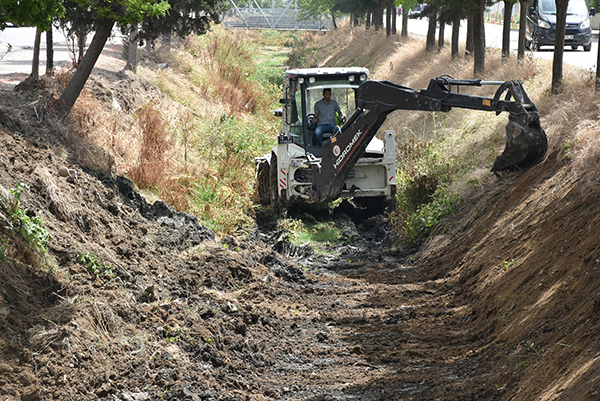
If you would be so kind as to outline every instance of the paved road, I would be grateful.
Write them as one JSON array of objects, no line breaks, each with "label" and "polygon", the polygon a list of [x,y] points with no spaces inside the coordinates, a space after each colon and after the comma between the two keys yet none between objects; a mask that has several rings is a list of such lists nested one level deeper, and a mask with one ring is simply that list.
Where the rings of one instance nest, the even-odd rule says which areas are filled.
[{"label": "paved road", "polygon": [[[592,45],[592,50],[588,52],[583,51],[582,47],[574,51],[569,47],[565,49],[564,58],[564,62],[587,70],[591,69],[595,71],[598,51],[598,39],[594,37]],[[486,46],[493,48],[502,48],[502,25],[490,24],[486,24]],[[418,35],[426,36],[428,25],[427,19],[414,20],[410,19],[408,24],[409,32]],[[527,54],[531,54],[535,57],[552,60],[553,58],[553,47],[543,47],[539,52],[532,52],[526,51]],[[518,31],[511,31],[510,40],[510,50],[516,53],[518,48]],[[466,42],[466,21],[461,26],[460,32],[461,42]],[[451,38],[451,26],[447,25],[445,32],[445,36],[449,45]],[[397,26],[401,26],[401,21],[399,18]]]},{"label": "paved road", "polygon": [[[0,56],[5,55],[0,61],[0,81],[19,80],[31,72],[32,51],[35,35],[35,28],[20,28],[10,27],[0,32]],[[595,70],[598,50],[598,39],[593,39],[592,51],[586,53],[581,49],[574,51],[569,48],[565,49],[564,62],[583,68]],[[61,31],[55,30],[53,35],[55,54],[55,63],[56,67],[72,65],[71,55],[67,48],[65,37]],[[486,24],[486,39],[488,47],[501,48],[502,38],[502,25]],[[426,36],[428,23],[426,19],[414,20],[410,19],[409,26],[409,33]],[[553,48],[543,48],[540,52],[527,52],[535,57],[553,59]],[[45,36],[42,35],[40,62],[40,74],[45,74]],[[511,50],[516,52],[518,39],[518,31],[511,31]],[[121,34],[116,31],[107,44],[121,44]],[[461,25],[461,41],[464,42],[466,37],[466,22]],[[451,27],[447,25],[446,34],[449,43],[451,35]],[[12,50],[6,54],[8,42],[12,45]],[[400,17],[398,23],[399,28],[401,24]]]},{"label": "paved road", "polygon": [[[0,75],[0,86],[13,86],[24,79],[31,73],[32,65],[32,58],[35,35],[35,28],[23,28],[9,27],[0,32]],[[67,41],[64,34],[58,30],[54,30],[53,34],[54,62],[56,67],[67,67],[72,65],[72,55],[67,46]],[[42,33],[41,43],[39,75],[45,74],[46,58],[46,37]],[[120,44],[122,36],[118,30],[115,30],[106,45],[111,45]],[[7,54],[8,44],[12,45],[12,49]],[[88,35],[88,45],[91,41],[92,35]]]}]

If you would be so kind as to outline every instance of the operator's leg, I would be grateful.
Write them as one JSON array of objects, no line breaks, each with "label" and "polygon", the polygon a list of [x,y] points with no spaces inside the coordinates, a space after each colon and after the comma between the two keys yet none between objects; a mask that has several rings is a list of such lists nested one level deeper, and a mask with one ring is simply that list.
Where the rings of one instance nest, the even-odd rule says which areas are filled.
[{"label": "operator's leg", "polygon": [[328,126],[324,125],[320,125],[322,126],[317,126],[315,130],[315,134],[314,138],[313,143],[314,146],[321,147],[322,145],[323,139],[322,134],[327,131],[324,129]]},{"label": "operator's leg", "polygon": [[332,133],[336,126],[333,124],[325,124],[323,125],[317,126],[315,130],[315,143],[316,141],[315,146],[321,147],[323,142],[323,134],[329,132],[327,133]]}]

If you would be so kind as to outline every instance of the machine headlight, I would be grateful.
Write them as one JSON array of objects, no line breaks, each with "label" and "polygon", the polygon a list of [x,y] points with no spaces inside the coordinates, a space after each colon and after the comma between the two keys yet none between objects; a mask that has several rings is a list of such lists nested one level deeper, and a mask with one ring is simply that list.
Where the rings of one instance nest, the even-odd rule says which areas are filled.
[{"label": "machine headlight", "polygon": [[588,29],[590,26],[590,22],[589,18],[585,20],[581,23],[581,26],[580,24],[581,29]]},{"label": "machine headlight", "polygon": [[310,77],[309,79],[309,83],[311,83],[311,84],[315,83],[316,80],[315,77]]},{"label": "machine headlight", "polygon": [[367,75],[363,74],[360,76],[360,81],[363,82],[367,80]]},{"label": "machine headlight", "polygon": [[349,81],[350,82],[354,82],[355,80],[355,76],[353,75],[351,75],[348,77]]},{"label": "machine headlight", "polygon": [[551,28],[551,24],[544,20],[539,20],[539,27],[542,28],[547,29]]}]

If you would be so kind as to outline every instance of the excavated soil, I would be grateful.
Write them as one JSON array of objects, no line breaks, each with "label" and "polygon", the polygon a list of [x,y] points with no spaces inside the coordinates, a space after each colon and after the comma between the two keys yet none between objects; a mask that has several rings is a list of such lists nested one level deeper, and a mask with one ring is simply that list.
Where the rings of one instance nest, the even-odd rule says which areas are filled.
[{"label": "excavated soil", "polygon": [[[1,401],[66,400],[144,401],[151,400],[502,400],[599,399],[598,320],[600,309],[600,221],[597,214],[598,184],[579,180],[554,150],[543,163],[525,171],[510,173],[480,189],[447,227],[411,256],[393,247],[394,238],[383,215],[361,220],[360,215],[345,217],[342,245],[325,255],[291,244],[269,214],[258,213],[256,230],[248,239],[218,238],[195,217],[175,212],[162,202],[147,204],[127,178],[107,176],[77,167],[71,148],[55,132],[38,122],[32,106],[50,96],[34,86],[25,90],[0,92],[0,185],[12,189],[20,181],[30,186],[22,195],[22,205],[43,219],[52,236],[48,248],[56,266],[44,270],[8,258],[0,263],[0,397]],[[77,259],[84,253],[95,255],[102,264],[96,276]],[[48,195],[48,183],[54,184],[54,196]],[[60,174],[61,166],[69,169],[68,177]]]}]

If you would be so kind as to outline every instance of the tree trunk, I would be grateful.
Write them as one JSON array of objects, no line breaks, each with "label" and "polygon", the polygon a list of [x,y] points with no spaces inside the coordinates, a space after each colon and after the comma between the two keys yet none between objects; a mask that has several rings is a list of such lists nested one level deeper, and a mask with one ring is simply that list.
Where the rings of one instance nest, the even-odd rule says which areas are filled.
[{"label": "tree trunk", "polygon": [[46,33],[46,75],[52,75],[54,71],[54,59],[53,40],[53,36],[52,25]]},{"label": "tree trunk", "polygon": [[397,35],[397,9],[392,1],[391,11],[392,9],[392,35]]},{"label": "tree trunk", "polygon": [[386,37],[390,37],[392,33],[392,10],[393,10],[392,6],[388,2],[386,6]]},{"label": "tree trunk", "polygon": [[368,30],[370,28],[371,24],[372,16],[372,12],[371,14],[370,12],[366,14],[366,29]]},{"label": "tree trunk", "polygon": [[563,66],[563,59],[565,38],[568,0],[556,0],[556,28],[555,45],[552,69],[552,93],[557,94],[562,91],[563,83],[563,76],[562,72]]},{"label": "tree trunk", "polygon": [[519,28],[518,48],[517,59],[521,61],[524,57],[525,53],[526,28],[526,21],[528,0],[519,0],[520,5]]},{"label": "tree trunk", "polygon": [[595,88],[597,91],[600,90],[600,47],[599,45],[597,57],[597,62],[596,79]]},{"label": "tree trunk", "polygon": [[36,31],[35,39],[34,44],[34,48],[32,64],[32,69],[31,76],[35,78],[39,78],[39,70],[40,52],[41,32],[39,28],[37,28]]},{"label": "tree trunk", "polygon": [[504,0],[504,11],[503,28],[502,51],[502,60],[510,58],[510,42],[511,22],[513,3],[509,0]]},{"label": "tree trunk", "polygon": [[402,31],[401,36],[406,37],[408,36],[408,13],[407,11],[403,6],[402,11]]},{"label": "tree trunk", "polygon": [[138,39],[138,31],[137,24],[131,25],[130,32],[128,42],[128,54],[127,63],[125,67],[126,70],[130,70],[136,73],[137,71],[137,61]]},{"label": "tree trunk", "polygon": [[440,20],[439,34],[438,37],[438,52],[441,52],[443,49],[445,45],[445,26],[446,24],[442,21]]},{"label": "tree trunk", "polygon": [[474,56],[474,76],[476,77],[485,71],[485,38],[484,15],[484,8],[485,0],[478,0],[478,8],[473,17],[473,34]]},{"label": "tree trunk", "polygon": [[162,39],[161,44],[166,47],[169,48],[171,47],[171,41],[172,35],[171,33],[167,33],[167,34],[162,35]]},{"label": "tree trunk", "polygon": [[91,73],[104,47],[107,40],[110,36],[114,22],[111,20],[105,20],[98,23],[95,34],[90,45],[76,71],[63,92],[57,102],[57,113],[61,119],[65,118],[71,110]]},{"label": "tree trunk", "polygon": [[384,25],[384,12],[385,6],[382,2],[382,4],[380,4],[377,10],[372,14],[373,18],[373,22],[371,23],[375,26],[375,30],[383,29]]},{"label": "tree trunk", "polygon": [[75,65],[76,63],[75,67],[79,67],[80,63],[81,63],[84,56],[85,51],[86,35],[84,29],[82,29],[82,28],[78,30],[77,37],[78,55]]},{"label": "tree trunk", "polygon": [[473,21],[473,17],[472,15],[468,17],[467,24],[466,49],[465,52],[466,57],[474,53],[474,42]]},{"label": "tree trunk", "polygon": [[332,23],[334,30],[337,30],[338,27],[336,21],[335,15],[332,13],[331,12],[332,22]]},{"label": "tree trunk", "polygon": [[425,51],[431,52],[435,46],[435,28],[437,24],[437,9],[431,5],[431,9],[429,11],[429,24],[427,28],[427,40],[425,43]]},{"label": "tree trunk", "polygon": [[459,48],[459,35],[460,23],[460,19],[457,19],[453,21],[452,26],[452,33],[451,54],[451,58],[454,60],[458,58]]}]

